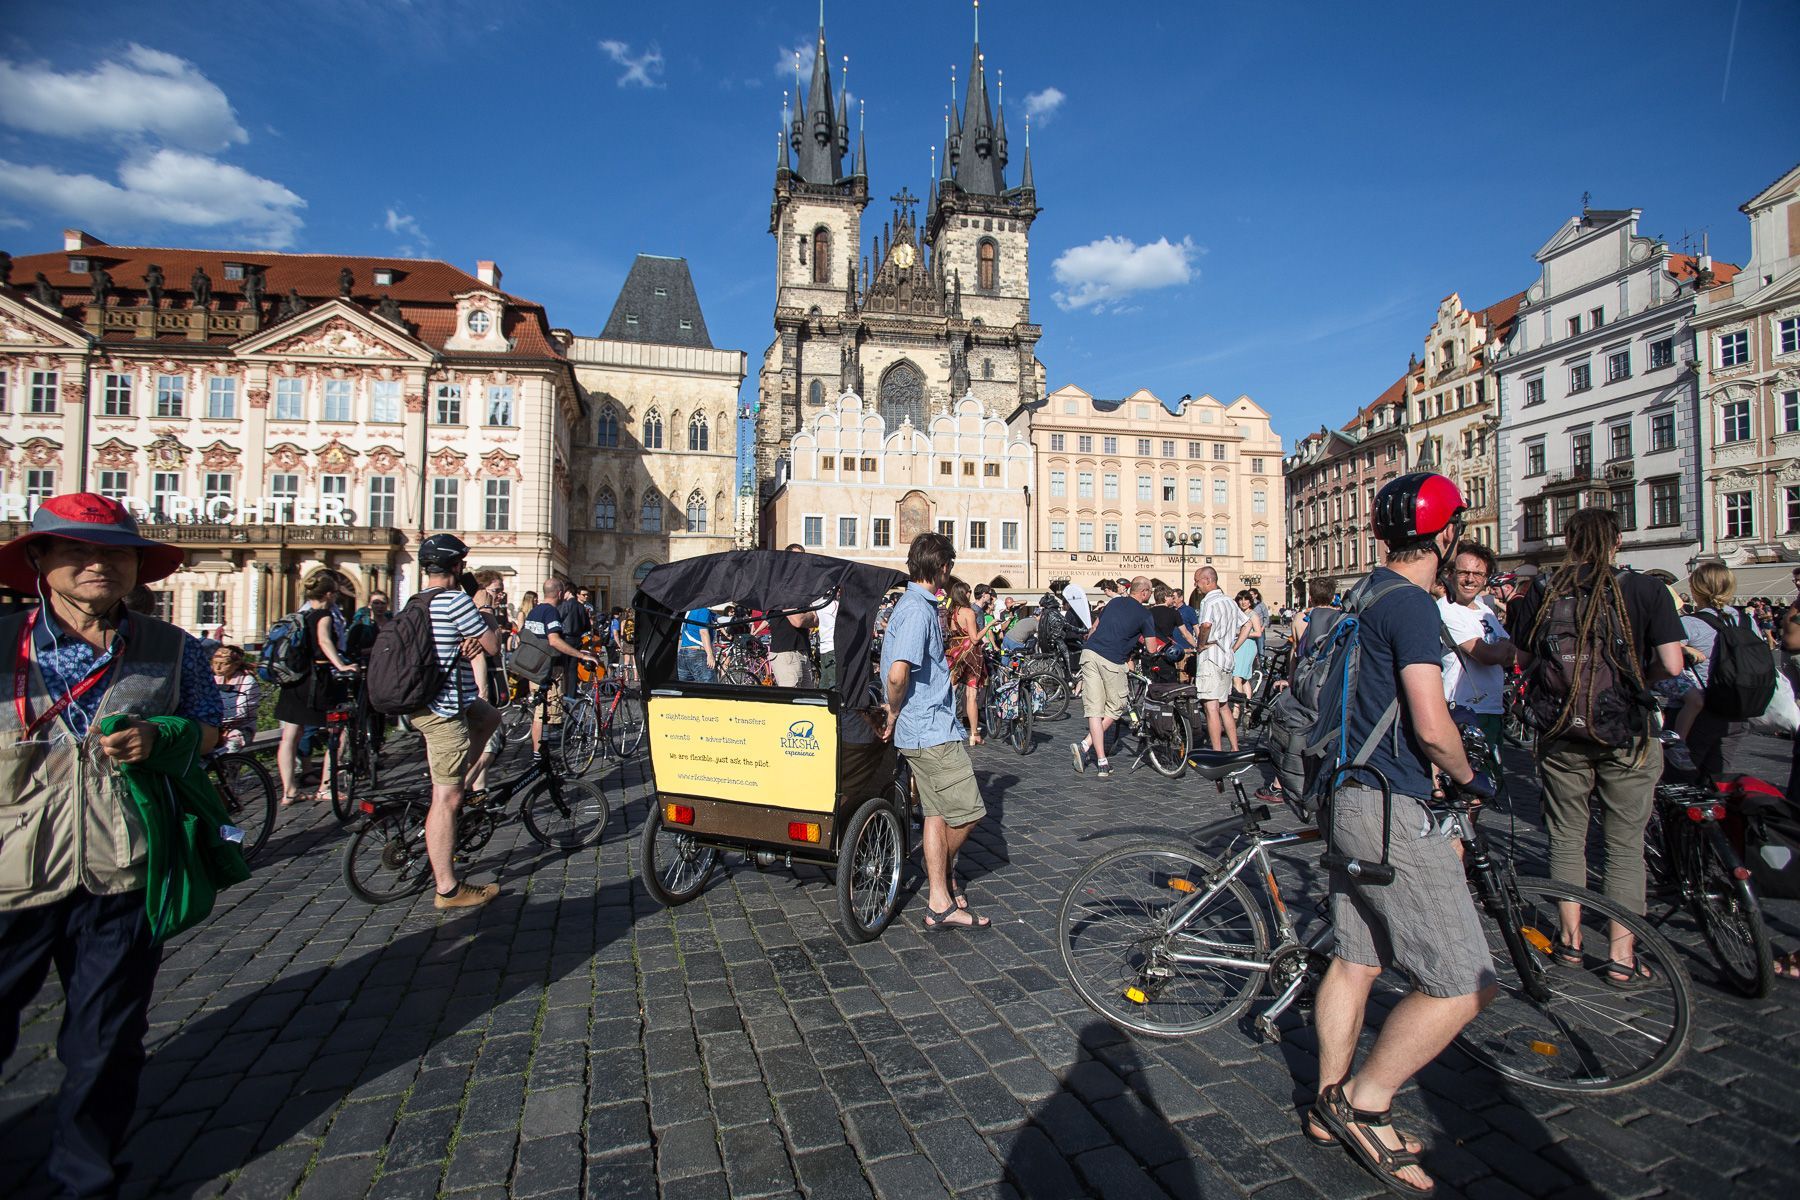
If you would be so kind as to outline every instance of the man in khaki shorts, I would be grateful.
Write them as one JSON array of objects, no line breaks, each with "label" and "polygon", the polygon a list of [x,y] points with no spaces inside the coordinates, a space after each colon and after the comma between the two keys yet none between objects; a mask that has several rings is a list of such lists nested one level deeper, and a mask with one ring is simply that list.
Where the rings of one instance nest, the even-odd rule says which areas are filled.
[{"label": "man in khaki shorts", "polygon": [[1083,705],[1089,731],[1088,737],[1071,745],[1074,770],[1078,773],[1085,771],[1087,753],[1093,752],[1098,777],[1110,777],[1111,770],[1106,754],[1105,734],[1126,711],[1128,704],[1128,659],[1142,639],[1155,637],[1154,619],[1146,605],[1154,588],[1148,576],[1138,576],[1131,580],[1128,593],[1114,596],[1102,607],[1089,632],[1081,654],[1080,673]]},{"label": "man in khaki shorts", "polygon": [[466,778],[478,775],[488,760],[484,748],[501,721],[499,711],[478,696],[470,660],[478,653],[496,654],[500,635],[483,620],[470,598],[456,584],[467,554],[466,544],[452,535],[438,533],[423,542],[418,555],[426,589],[441,589],[429,602],[432,633],[444,679],[438,695],[426,706],[408,717],[423,739],[432,783],[432,798],[425,825],[426,847],[438,888],[434,905],[440,909],[479,907],[499,894],[498,884],[470,885],[457,879],[453,860],[458,815],[463,801]]},{"label": "man in khaki shorts", "polygon": [[922,854],[928,878],[926,931],[988,928],[991,921],[974,913],[952,889],[954,858],[974,826],[985,814],[962,729],[957,720],[941,624],[937,612],[937,593],[947,586],[956,554],[950,540],[930,531],[913,539],[908,556],[909,584],[889,618],[882,644],[882,672],[886,687],[887,735],[910,764],[924,813]]},{"label": "man in khaki shorts", "polygon": [[1243,613],[1221,588],[1216,570],[1210,566],[1202,566],[1194,572],[1194,588],[1202,593],[1197,637],[1196,692],[1205,709],[1210,745],[1212,750],[1239,749],[1235,715],[1227,701],[1231,693],[1233,648]]}]

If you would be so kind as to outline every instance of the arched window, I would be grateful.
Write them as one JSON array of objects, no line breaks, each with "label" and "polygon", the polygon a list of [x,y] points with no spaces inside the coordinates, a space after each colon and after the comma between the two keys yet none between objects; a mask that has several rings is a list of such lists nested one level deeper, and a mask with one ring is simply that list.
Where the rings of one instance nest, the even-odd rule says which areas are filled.
[{"label": "arched window", "polygon": [[596,421],[596,445],[601,448],[617,448],[619,444],[619,422],[617,410],[611,403],[604,403],[601,408]]},{"label": "arched window", "polygon": [[640,585],[649,572],[657,565],[654,560],[645,560],[634,569],[632,577],[634,585]]},{"label": "arched window", "polygon": [[689,532],[705,533],[708,529],[708,508],[706,499],[697,488],[688,498],[686,508],[686,521]]},{"label": "arched window", "polygon": [[664,448],[664,425],[662,417],[658,409],[652,408],[645,416],[642,427],[642,446],[647,450]]},{"label": "arched window", "polygon": [[994,378],[994,370],[992,358],[983,358],[983,379],[990,380]]},{"label": "arched window", "polygon": [[660,533],[663,527],[663,504],[659,495],[653,491],[646,491],[640,511],[640,531],[648,533]]},{"label": "arched window", "polygon": [[810,384],[808,390],[808,404],[814,406],[822,406],[825,400],[823,383],[815,378]]},{"label": "arched window", "polygon": [[991,291],[997,287],[998,265],[998,245],[991,239],[983,239],[978,245],[978,272],[977,285],[980,290]]},{"label": "arched window", "polygon": [[701,413],[695,412],[692,416],[688,425],[688,450],[693,451],[708,451],[710,442],[709,429],[706,417]]},{"label": "arched window", "polygon": [[615,496],[610,488],[603,488],[594,504],[593,516],[595,530],[612,531],[617,528],[617,504]]},{"label": "arched window", "polygon": [[909,419],[915,429],[923,430],[926,423],[925,379],[922,371],[909,361],[902,360],[889,368],[882,376],[879,385],[877,408],[889,431],[899,428],[903,419]]},{"label": "arched window", "polygon": [[812,276],[814,284],[829,284],[831,280],[830,269],[830,232],[821,226],[813,232],[813,247]]}]

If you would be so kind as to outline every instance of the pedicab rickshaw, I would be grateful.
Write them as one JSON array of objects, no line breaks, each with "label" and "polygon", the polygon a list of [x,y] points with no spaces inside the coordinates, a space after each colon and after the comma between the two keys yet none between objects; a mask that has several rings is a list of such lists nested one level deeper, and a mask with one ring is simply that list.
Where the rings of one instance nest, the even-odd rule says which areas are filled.
[{"label": "pedicab rickshaw", "polygon": [[[902,572],[800,552],[744,550],[710,555],[655,567],[644,578],[634,599],[638,663],[647,710],[653,805],[639,838],[639,873],[649,893],[665,905],[678,905],[699,896],[724,850],[742,853],[763,866],[804,861],[834,870],[842,923],[852,939],[864,942],[880,935],[900,906],[900,885],[909,850],[909,799],[896,777],[895,748],[880,736],[881,712],[871,659],[875,613],[885,593],[906,582]],[[738,618],[710,625],[715,640],[748,626],[754,609],[771,621],[822,607],[835,597],[836,686],[790,688],[681,680],[676,666],[680,635],[689,611],[735,602]]]}]

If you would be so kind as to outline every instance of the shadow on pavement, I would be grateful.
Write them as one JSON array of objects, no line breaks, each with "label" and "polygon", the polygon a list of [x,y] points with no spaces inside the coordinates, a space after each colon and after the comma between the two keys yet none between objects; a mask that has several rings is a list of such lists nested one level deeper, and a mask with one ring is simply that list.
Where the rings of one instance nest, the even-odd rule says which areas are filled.
[{"label": "shadow on pavement", "polygon": [[[619,882],[578,903],[531,903],[520,893],[506,893],[477,913],[439,918],[428,910],[407,920],[428,923],[378,947],[330,963],[274,976],[260,986],[224,987],[159,1042],[153,1025],[137,1125],[124,1150],[128,1196],[185,1194],[240,1170],[260,1155],[297,1138],[323,1138],[346,1098],[372,1101],[357,1108],[368,1153],[379,1152],[407,1113],[463,1103],[465,1086],[482,1081],[486,1069],[517,1084],[522,1104],[523,1075],[536,1047],[544,993],[560,980],[595,969],[602,949],[629,934],[631,886]],[[42,1102],[0,1130],[0,1143],[48,1145],[51,1105]],[[0,1195],[18,1198],[43,1194],[42,1163],[36,1162],[29,1177],[0,1178]],[[573,1082],[581,1082],[588,1037],[583,1029]],[[20,1169],[17,1161],[0,1164],[0,1174]],[[636,1018],[636,990],[630,990],[630,1017]]]}]

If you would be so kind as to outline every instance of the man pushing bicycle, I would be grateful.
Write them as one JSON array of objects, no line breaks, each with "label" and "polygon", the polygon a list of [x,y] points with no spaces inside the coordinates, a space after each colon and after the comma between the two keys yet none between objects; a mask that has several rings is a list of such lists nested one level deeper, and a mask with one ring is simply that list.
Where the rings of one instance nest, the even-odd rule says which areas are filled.
[{"label": "man pushing bicycle", "polygon": [[[1304,1117],[1304,1133],[1317,1144],[1341,1143],[1359,1163],[1398,1194],[1428,1196],[1436,1186],[1418,1163],[1419,1143],[1395,1130],[1390,1121],[1392,1097],[1415,1073],[1432,1061],[1493,998],[1497,976],[1452,836],[1441,830],[1427,808],[1434,766],[1467,794],[1491,798],[1493,784],[1473,771],[1443,694],[1441,622],[1429,588],[1461,536],[1465,503],[1454,483],[1442,475],[1415,472],[1388,483],[1374,501],[1373,530],[1386,546],[1386,563],[1370,573],[1352,604],[1360,622],[1360,662],[1353,693],[1343,699],[1344,746],[1366,748],[1352,760],[1380,773],[1391,787],[1391,806],[1363,772],[1347,774],[1328,802],[1331,846],[1336,858],[1392,865],[1393,881],[1380,886],[1340,865],[1330,872],[1331,919],[1337,945],[1314,1002],[1320,1065],[1318,1100]],[[1373,982],[1389,967],[1410,975],[1414,988],[1393,1008],[1360,1072],[1351,1070]]]}]

